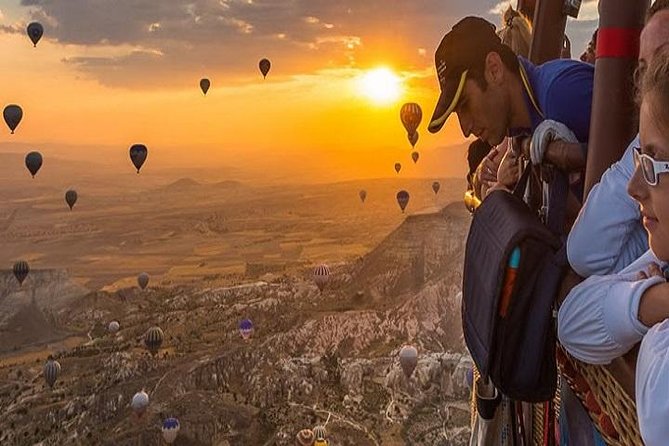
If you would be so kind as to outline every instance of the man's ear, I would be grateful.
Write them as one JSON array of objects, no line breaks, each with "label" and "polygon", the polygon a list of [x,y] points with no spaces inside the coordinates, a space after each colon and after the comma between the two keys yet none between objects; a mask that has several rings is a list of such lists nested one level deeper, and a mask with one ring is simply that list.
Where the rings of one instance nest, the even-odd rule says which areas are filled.
[{"label": "man's ear", "polygon": [[500,56],[497,52],[489,52],[486,57],[485,64],[485,78],[488,84],[499,85],[504,82],[505,74],[504,65],[502,60]]}]

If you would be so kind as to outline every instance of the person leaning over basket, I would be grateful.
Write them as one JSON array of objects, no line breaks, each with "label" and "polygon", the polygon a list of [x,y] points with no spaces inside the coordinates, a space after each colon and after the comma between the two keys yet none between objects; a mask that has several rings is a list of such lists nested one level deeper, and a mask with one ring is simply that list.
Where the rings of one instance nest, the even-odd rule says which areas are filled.
[{"label": "person leaning over basket", "polygon": [[639,146],[634,149],[635,170],[628,186],[629,193],[639,204],[644,226],[648,233],[649,251],[618,274],[606,276],[593,276],[572,290],[559,311],[558,330],[561,343],[571,355],[587,363],[604,364],[626,353],[638,342],[642,341],[636,369],[636,403],[641,435],[647,446],[666,445],[669,440],[669,337],[669,286],[662,271],[667,269],[669,258],[669,174],[669,139],[669,47],[661,48],[653,57],[643,77],[639,94],[640,106]]}]

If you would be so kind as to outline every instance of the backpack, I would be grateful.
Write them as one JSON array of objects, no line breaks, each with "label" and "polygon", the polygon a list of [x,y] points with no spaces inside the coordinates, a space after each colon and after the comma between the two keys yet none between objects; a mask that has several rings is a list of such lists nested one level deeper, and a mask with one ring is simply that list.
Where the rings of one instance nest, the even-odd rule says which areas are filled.
[{"label": "backpack", "polygon": [[565,242],[562,236],[568,186],[567,175],[555,169],[551,182],[547,219],[550,224],[550,230],[529,208],[522,198],[531,170],[531,164],[524,171],[513,193],[497,190],[490,193],[474,213],[466,245],[463,279],[462,320],[465,342],[481,375],[488,379],[505,395],[515,400],[530,402],[543,402],[553,398],[557,383],[555,352],[556,335],[554,305],[567,264]]}]

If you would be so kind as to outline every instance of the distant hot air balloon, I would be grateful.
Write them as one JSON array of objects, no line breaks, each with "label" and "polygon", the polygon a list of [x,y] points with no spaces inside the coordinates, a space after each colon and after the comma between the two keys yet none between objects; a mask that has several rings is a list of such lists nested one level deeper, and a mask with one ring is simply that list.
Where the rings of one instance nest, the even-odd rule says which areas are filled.
[{"label": "distant hot air balloon", "polygon": [[316,440],[326,440],[327,434],[326,428],[322,425],[318,425],[313,428],[313,432]]},{"label": "distant hot air balloon", "polygon": [[180,429],[180,424],[177,418],[168,418],[163,421],[162,426],[162,434],[164,439],[168,444],[172,444],[176,440],[178,433]]},{"label": "distant hot air balloon", "polygon": [[401,190],[396,194],[397,201],[402,211],[403,213],[409,201],[410,197],[409,193],[405,190]]},{"label": "distant hot air balloon", "polygon": [[61,369],[59,362],[53,359],[50,355],[49,357],[43,371],[45,380],[49,387],[52,389],[60,373]]},{"label": "distant hot air balloon", "polygon": [[147,393],[143,390],[136,393],[133,397],[131,403],[131,407],[132,409],[138,417],[141,417],[144,413],[149,404],[149,397]]},{"label": "distant hot air balloon", "polygon": [[136,169],[138,174],[148,155],[148,150],[145,145],[141,144],[135,144],[131,146],[129,151],[131,160]]},{"label": "distant hot air balloon", "polygon": [[40,23],[36,22],[31,22],[27,27],[27,33],[35,48],[41,38],[43,34],[43,27]]},{"label": "distant hot air balloon", "polygon": [[240,334],[244,340],[248,340],[252,335],[254,330],[253,322],[249,319],[244,319],[240,322],[239,326],[239,330]]},{"label": "distant hot air balloon", "polygon": [[40,169],[43,163],[43,159],[41,153],[34,151],[27,154],[25,158],[25,164],[32,176],[34,178],[37,173]]},{"label": "distant hot air balloon", "polygon": [[309,429],[304,429],[299,431],[296,437],[296,446],[312,446],[315,440],[315,436],[313,431]]},{"label": "distant hot air balloon", "polygon": [[29,273],[30,269],[28,263],[25,261],[17,261],[13,266],[13,272],[16,278],[20,285],[22,285],[24,281],[27,277]]},{"label": "distant hot air balloon", "polygon": [[419,134],[418,131],[416,131],[408,134],[408,139],[413,148],[416,144],[417,143],[419,138]]},{"label": "distant hot air balloon", "polygon": [[3,117],[7,125],[10,129],[13,135],[15,130],[21,121],[23,116],[23,112],[20,106],[14,104],[10,104],[5,107],[3,111]]},{"label": "distant hot air balloon", "polygon": [[138,284],[143,291],[148,285],[149,281],[149,277],[148,273],[144,272],[143,272],[138,275],[138,276],[137,280]]},{"label": "distant hot air balloon", "polygon": [[120,327],[120,325],[118,321],[112,321],[109,323],[108,330],[111,333],[115,333],[119,331]]},{"label": "distant hot air balloon", "polygon": [[360,200],[364,203],[366,199],[367,195],[367,192],[365,190],[361,190],[359,193]]},{"label": "distant hot air balloon", "polygon": [[323,291],[330,278],[330,271],[328,266],[324,264],[321,264],[314,269],[313,276],[314,281],[321,292]]},{"label": "distant hot air balloon", "polygon": [[204,78],[200,80],[200,87],[205,96],[206,95],[209,89],[211,84],[209,79],[205,78]]},{"label": "distant hot air balloon", "polygon": [[413,162],[416,163],[419,159],[419,153],[417,152],[412,152],[411,155]]},{"label": "distant hot air balloon", "polygon": [[407,345],[401,348],[399,355],[400,359],[400,364],[405,375],[408,379],[411,376],[417,364],[417,349],[413,346]]},{"label": "distant hot air balloon", "polygon": [[66,192],[65,196],[65,200],[71,211],[77,200],[78,196],[76,191],[71,189]]},{"label": "distant hot air balloon", "polygon": [[417,129],[422,119],[422,109],[418,104],[414,103],[405,103],[401,108],[400,113],[400,117],[403,124],[409,135],[412,135]]},{"label": "distant hot air balloon", "polygon": [[440,184],[438,181],[434,181],[432,184],[432,190],[434,191],[435,195],[438,194],[438,193],[440,189]]},{"label": "distant hot air balloon", "polygon": [[264,58],[259,61],[259,68],[265,79],[267,75],[270,70],[271,66],[271,62],[268,59]]},{"label": "distant hot air balloon", "polygon": [[148,329],[144,337],[144,341],[145,345],[149,351],[153,355],[151,356],[156,356],[162,344],[164,337],[163,331],[159,327],[155,326]]},{"label": "distant hot air balloon", "polygon": [[394,168],[397,174],[398,173],[399,173],[401,169],[401,167],[402,167],[400,163],[395,163]]}]

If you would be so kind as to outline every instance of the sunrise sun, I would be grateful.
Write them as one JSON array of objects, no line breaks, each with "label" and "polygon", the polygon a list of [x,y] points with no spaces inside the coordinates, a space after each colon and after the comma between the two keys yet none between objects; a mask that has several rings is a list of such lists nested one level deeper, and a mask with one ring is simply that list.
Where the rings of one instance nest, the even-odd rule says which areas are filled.
[{"label": "sunrise sun", "polygon": [[360,93],[368,98],[373,102],[377,104],[387,104],[392,103],[399,98],[401,91],[401,79],[388,68],[380,67],[369,71],[360,77],[358,82],[358,86]]}]

